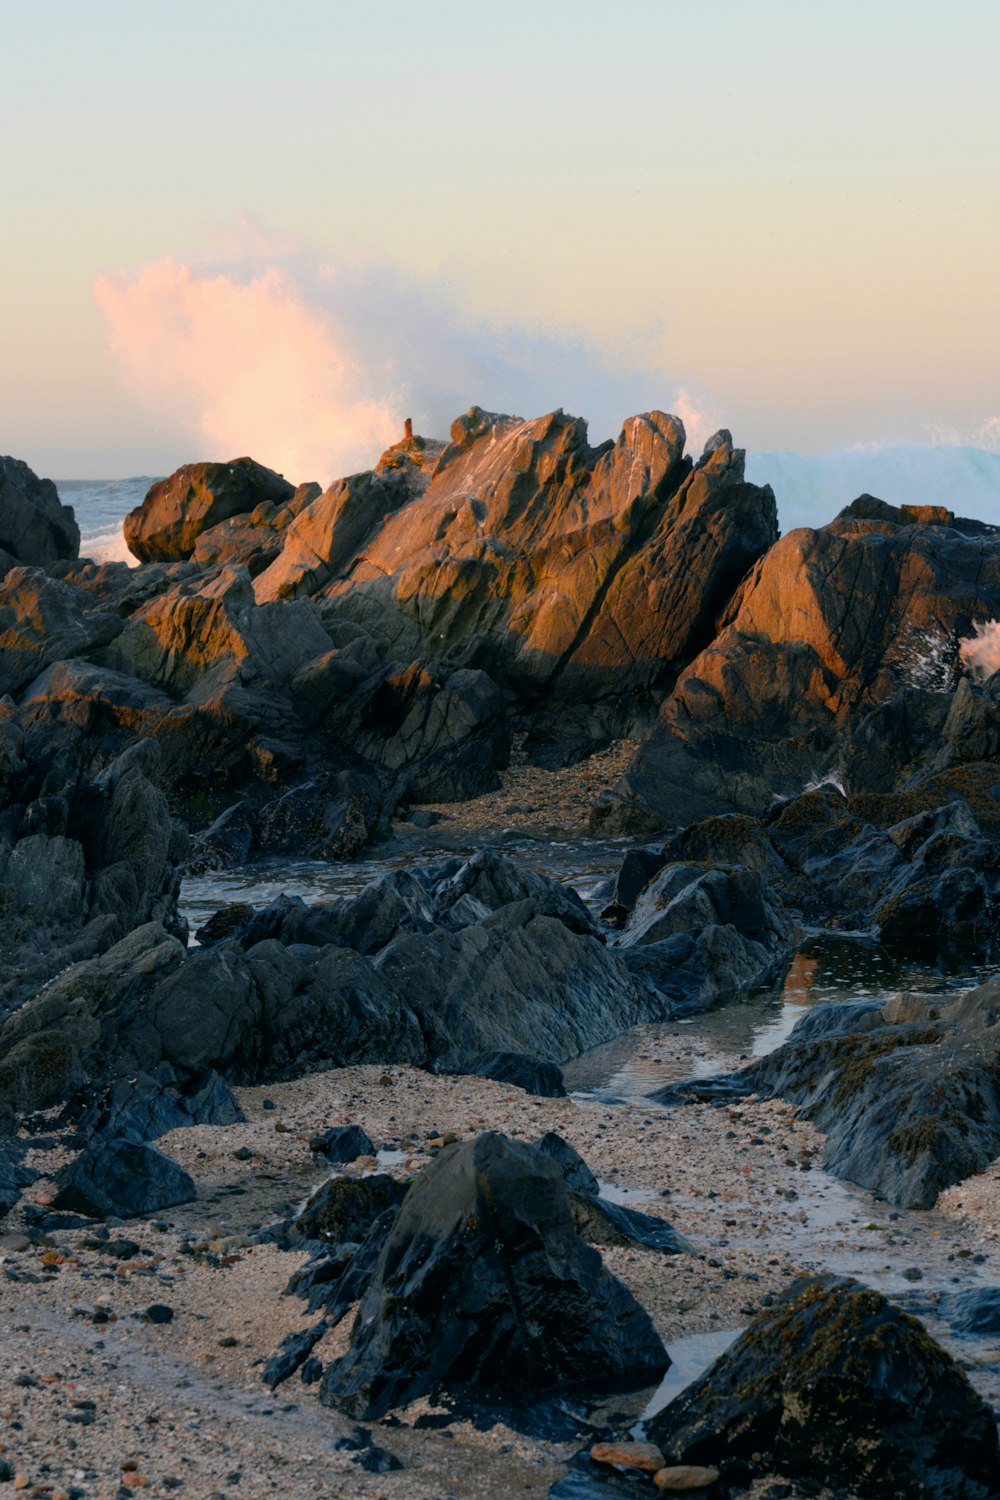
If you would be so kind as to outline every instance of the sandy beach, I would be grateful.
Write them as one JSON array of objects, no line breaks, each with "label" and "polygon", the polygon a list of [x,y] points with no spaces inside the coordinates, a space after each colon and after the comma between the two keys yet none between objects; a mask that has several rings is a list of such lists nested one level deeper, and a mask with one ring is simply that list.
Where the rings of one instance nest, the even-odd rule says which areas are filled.
[{"label": "sandy beach", "polygon": [[[731,1109],[694,1105],[672,1112],[577,1099],[541,1099],[484,1079],[437,1077],[409,1068],[354,1067],[274,1086],[237,1090],[246,1124],[176,1130],[158,1143],[197,1180],[198,1200],[155,1219],[113,1226],[104,1246],[87,1230],[63,1231],[22,1249],[23,1212],[11,1214],[1,1245],[0,1309],[6,1353],[0,1378],[3,1458],[27,1494],[113,1497],[143,1489],[206,1496],[319,1495],[417,1498],[543,1496],[580,1444],[539,1441],[500,1425],[480,1433],[467,1420],[420,1426],[433,1412],[423,1401],[372,1427],[374,1441],[404,1464],[401,1470],[369,1475],[337,1444],[353,1427],[294,1377],[271,1393],[260,1383],[260,1366],[286,1334],[314,1322],[284,1287],[305,1256],[246,1241],[258,1227],[286,1214],[331,1173],[308,1147],[316,1130],[347,1123],[363,1125],[382,1155],[337,1170],[353,1174],[381,1169],[409,1178],[440,1148],[427,1143],[440,1135],[466,1138],[489,1128],[529,1141],[555,1129],[580,1152],[612,1194],[668,1221],[692,1241],[694,1254],[674,1256],[638,1249],[604,1248],[605,1262],[647,1308],[668,1347],[699,1336],[729,1335],[803,1270],[868,1268],[868,1279],[890,1293],[909,1287],[912,1276],[947,1279],[950,1265],[989,1277],[1000,1228],[1000,1170],[945,1194],[941,1212],[899,1214],[820,1171],[821,1138],[783,1103],[750,1101]],[[668,1038],[653,1028],[635,1033],[636,1054],[683,1063],[693,1058],[697,1037]],[[343,1351],[351,1328],[347,1317],[314,1350],[325,1363]],[[28,1163],[51,1174],[67,1155],[57,1144],[31,1152]],[[650,1392],[636,1402],[617,1397],[607,1408],[637,1416]],[[144,1314],[155,1303],[173,1309],[169,1323],[150,1323]],[[42,1177],[29,1195],[44,1202],[48,1181]],[[976,1381],[989,1391],[989,1370]]]}]

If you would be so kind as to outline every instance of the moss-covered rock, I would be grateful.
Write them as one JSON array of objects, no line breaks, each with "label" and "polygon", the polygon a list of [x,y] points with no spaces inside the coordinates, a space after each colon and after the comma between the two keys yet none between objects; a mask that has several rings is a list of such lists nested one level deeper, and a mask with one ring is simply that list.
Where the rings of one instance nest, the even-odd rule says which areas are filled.
[{"label": "moss-covered rock", "polygon": [[808,1478],[878,1500],[986,1500],[1000,1493],[1000,1449],[992,1411],[973,1390],[963,1372],[917,1321],[894,1307],[878,1293],[847,1278],[824,1276],[796,1282],[776,1306],[758,1315],[725,1356],[649,1423],[649,1435],[674,1462],[715,1464],[724,1459],[742,1459],[762,1474],[775,1469],[792,1477]]}]

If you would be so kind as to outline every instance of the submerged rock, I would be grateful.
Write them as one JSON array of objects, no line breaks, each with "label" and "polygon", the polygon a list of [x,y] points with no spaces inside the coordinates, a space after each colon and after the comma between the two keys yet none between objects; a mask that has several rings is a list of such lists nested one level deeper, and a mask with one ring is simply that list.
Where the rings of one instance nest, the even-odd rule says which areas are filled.
[{"label": "submerged rock", "polygon": [[758,1315],[734,1345],[700,1378],[647,1424],[649,1437],[677,1463],[715,1465],[741,1458],[759,1473],[778,1472],[849,1490],[873,1500],[986,1500],[1000,1492],[1000,1449],[993,1412],[973,1390],[966,1376],[917,1320],[895,1308],[876,1292],[846,1278],[824,1276],[796,1282],[775,1306]]},{"label": "submerged rock", "polygon": [[384,1247],[356,1318],[349,1353],[326,1370],[321,1389],[321,1401],[369,1418],[442,1388],[521,1402],[570,1386],[604,1386],[652,1379],[670,1363],[648,1317],[625,1288],[605,1271],[598,1255],[576,1236],[561,1170],[550,1158],[532,1148],[491,1133],[446,1148],[410,1189]]}]

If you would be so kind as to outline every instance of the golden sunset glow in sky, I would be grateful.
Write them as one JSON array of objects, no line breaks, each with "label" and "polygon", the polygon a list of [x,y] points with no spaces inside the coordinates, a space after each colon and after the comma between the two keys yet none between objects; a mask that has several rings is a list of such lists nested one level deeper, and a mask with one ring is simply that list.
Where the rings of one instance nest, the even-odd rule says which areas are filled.
[{"label": "golden sunset glow in sky", "polygon": [[273,462],[254,440],[317,465],[361,453],[408,414],[437,434],[470,402],[530,414],[560,405],[590,417],[594,438],[608,436],[631,410],[688,405],[693,425],[725,422],[744,446],[810,452],[862,443],[960,441],[998,448],[1000,311],[1000,8],[990,3],[791,3],[516,0],[501,7],[294,0],[277,3],[2,3],[3,278],[0,448],[57,477],[163,472],[222,443]]}]

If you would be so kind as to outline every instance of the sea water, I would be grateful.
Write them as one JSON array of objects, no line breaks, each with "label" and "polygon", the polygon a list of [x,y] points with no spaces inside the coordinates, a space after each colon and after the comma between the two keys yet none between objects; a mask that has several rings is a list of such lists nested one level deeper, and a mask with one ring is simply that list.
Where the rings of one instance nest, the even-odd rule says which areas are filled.
[{"label": "sea water", "polygon": [[81,532],[81,555],[102,562],[116,560],[135,565],[136,560],[127,549],[122,532],[123,521],[128,512],[141,503],[155,478],[147,475],[123,479],[105,480],[55,480],[61,503],[72,506]]}]

